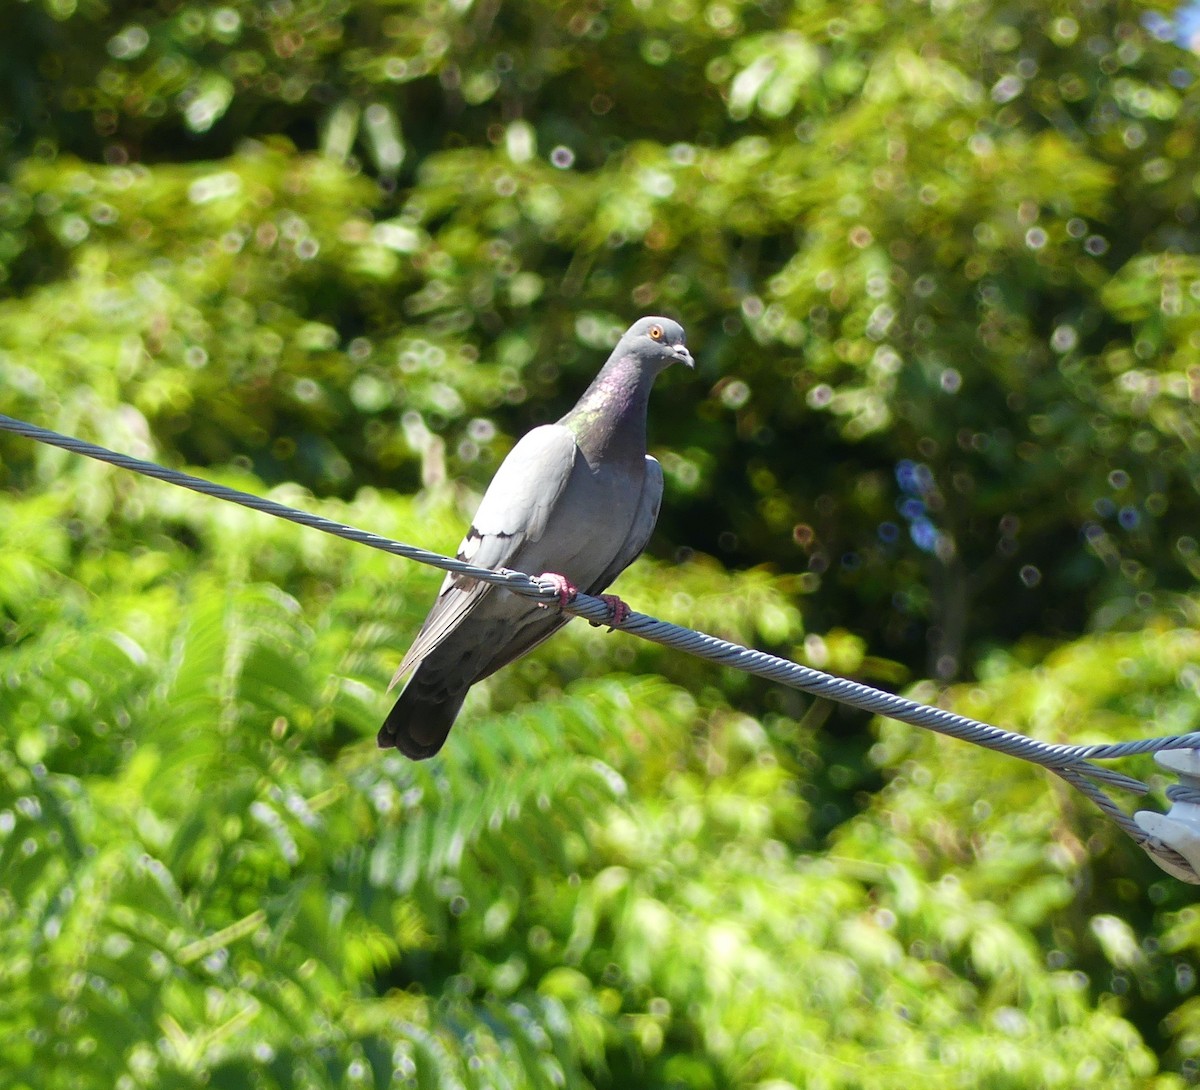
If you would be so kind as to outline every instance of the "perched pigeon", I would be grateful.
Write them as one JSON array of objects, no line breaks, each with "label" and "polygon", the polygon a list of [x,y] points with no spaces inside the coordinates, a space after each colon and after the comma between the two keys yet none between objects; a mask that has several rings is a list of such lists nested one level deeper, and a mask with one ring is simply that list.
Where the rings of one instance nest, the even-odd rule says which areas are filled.
[{"label": "perched pigeon", "polygon": [[[681,325],[665,317],[643,317],[628,329],[580,401],[556,424],[536,427],[518,442],[496,472],[457,554],[460,559],[489,568],[502,567],[554,577],[564,602],[578,589],[597,595],[642,552],[656,523],[663,487],[662,467],[646,453],[646,423],[649,392],[657,374],[676,360],[694,366]],[[379,747],[395,747],[414,761],[431,757],[441,748],[471,686],[540,644],[570,618],[559,611],[469,578],[450,574],[391,684],[416,668],[379,732]],[[619,622],[628,610],[615,596],[605,596]]]}]

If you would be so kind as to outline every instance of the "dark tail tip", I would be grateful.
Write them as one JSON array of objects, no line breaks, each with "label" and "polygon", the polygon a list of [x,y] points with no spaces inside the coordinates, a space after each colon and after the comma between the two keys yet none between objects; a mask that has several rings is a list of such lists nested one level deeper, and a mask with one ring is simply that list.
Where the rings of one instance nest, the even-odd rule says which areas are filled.
[{"label": "dark tail tip", "polygon": [[377,743],[380,748],[396,748],[411,760],[423,760],[434,756],[442,747],[467,694],[430,693],[421,685],[418,677],[414,676],[401,694],[378,732]]}]

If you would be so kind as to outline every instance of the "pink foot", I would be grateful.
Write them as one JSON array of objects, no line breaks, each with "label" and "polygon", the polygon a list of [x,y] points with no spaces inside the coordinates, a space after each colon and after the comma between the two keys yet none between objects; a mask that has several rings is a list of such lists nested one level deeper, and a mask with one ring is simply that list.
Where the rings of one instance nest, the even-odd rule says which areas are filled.
[{"label": "pink foot", "polygon": [[631,613],[630,607],[617,595],[603,594],[599,596],[610,609],[610,624],[616,626],[622,625]]},{"label": "pink foot", "polygon": [[[578,589],[571,581],[561,574],[548,572],[535,577],[540,581],[550,582],[558,596],[558,603],[560,608],[564,607],[578,595]],[[544,603],[538,602],[539,608],[549,608],[550,603]]]},{"label": "pink foot", "polygon": [[[630,607],[617,595],[602,594],[597,596],[605,603],[609,610],[608,628],[611,632],[615,626],[622,625],[631,613]],[[601,627],[604,622],[588,621],[592,627]]]}]

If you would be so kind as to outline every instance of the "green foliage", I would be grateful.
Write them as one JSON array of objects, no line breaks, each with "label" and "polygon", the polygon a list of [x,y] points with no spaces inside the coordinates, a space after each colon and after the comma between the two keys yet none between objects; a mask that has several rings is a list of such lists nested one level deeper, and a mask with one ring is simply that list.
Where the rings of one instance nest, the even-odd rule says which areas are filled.
[{"label": "green foliage", "polygon": [[[650,416],[668,485],[660,532],[619,588],[639,609],[830,669],[900,686],[976,717],[1058,741],[1119,740],[1194,728],[1197,695],[1200,283],[1196,254],[1197,62],[1159,34],[1151,5],[737,3],[626,4],[8,0],[0,61],[0,410],[445,551],[516,435],[570,405],[620,328],[640,312],[672,312],[688,325],[700,371],[663,377]],[[1034,768],[888,722],[872,726],[733,672],[578,624],[474,691],[443,756],[419,766],[373,748],[387,681],[440,578],[436,572],[0,435],[0,1069],[13,1087],[814,1087],[1182,1087],[1200,1065],[1199,920],[1184,886],[1164,876],[1079,797]],[[1132,770],[1164,786],[1148,758]]]}]

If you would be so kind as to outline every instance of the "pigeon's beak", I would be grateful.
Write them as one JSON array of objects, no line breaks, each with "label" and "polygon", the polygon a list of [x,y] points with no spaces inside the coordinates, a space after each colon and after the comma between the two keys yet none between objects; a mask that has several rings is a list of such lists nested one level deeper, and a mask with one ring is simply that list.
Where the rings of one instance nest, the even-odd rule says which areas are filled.
[{"label": "pigeon's beak", "polygon": [[682,344],[676,344],[672,346],[672,351],[675,359],[685,365],[690,369],[694,369],[694,360],[686,346]]}]

